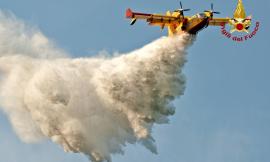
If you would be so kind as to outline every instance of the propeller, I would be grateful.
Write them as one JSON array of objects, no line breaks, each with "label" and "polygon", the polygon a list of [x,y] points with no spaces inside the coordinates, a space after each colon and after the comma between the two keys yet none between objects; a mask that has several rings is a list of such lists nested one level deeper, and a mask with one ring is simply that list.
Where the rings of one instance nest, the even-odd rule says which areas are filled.
[{"label": "propeller", "polygon": [[179,12],[184,16],[183,12],[188,11],[190,11],[190,9],[183,9],[183,6],[181,0],[180,3],[180,9],[174,10],[178,12]]},{"label": "propeller", "polygon": [[203,12],[209,12],[213,17],[213,14],[220,14],[220,12],[216,11],[214,11],[214,6],[212,2],[211,5],[211,10],[206,10]]},{"label": "propeller", "polygon": [[[211,3],[211,10],[206,10],[203,12],[209,12],[212,20],[213,17],[213,14],[220,14],[220,12],[216,11],[214,11],[214,5],[215,4]],[[209,25],[209,19],[208,22],[205,27],[206,29]]]}]

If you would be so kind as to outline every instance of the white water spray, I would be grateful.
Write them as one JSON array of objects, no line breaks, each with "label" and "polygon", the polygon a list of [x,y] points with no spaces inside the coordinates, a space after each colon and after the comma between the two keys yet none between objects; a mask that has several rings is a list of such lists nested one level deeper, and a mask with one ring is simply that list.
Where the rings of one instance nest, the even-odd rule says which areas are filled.
[{"label": "white water spray", "polygon": [[126,144],[140,143],[155,154],[157,150],[151,132],[153,124],[168,123],[168,116],[175,114],[175,109],[171,102],[177,97],[183,94],[185,86],[185,79],[182,73],[182,69],[185,62],[185,50],[192,42],[193,38],[185,34],[171,38],[163,37],[135,51],[112,58],[70,58],[62,50],[58,49],[40,32],[30,28],[12,16],[0,13],[0,107],[8,116],[18,136],[25,142],[34,142],[48,138],[62,146],[66,151],[83,153],[89,156],[92,161],[111,161],[111,154],[118,153],[124,153],[123,148]]}]

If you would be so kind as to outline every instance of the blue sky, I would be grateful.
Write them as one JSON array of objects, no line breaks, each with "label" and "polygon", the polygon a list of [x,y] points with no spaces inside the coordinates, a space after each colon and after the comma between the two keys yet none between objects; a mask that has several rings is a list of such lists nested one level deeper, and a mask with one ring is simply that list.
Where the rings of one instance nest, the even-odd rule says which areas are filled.
[{"label": "blue sky", "polygon": [[[187,87],[184,96],[174,102],[178,110],[171,119],[171,123],[167,125],[160,125],[155,127],[154,134],[159,151],[159,155],[153,155],[141,146],[127,146],[125,156],[117,155],[113,157],[113,161],[118,162],[128,161],[133,162],[141,161],[154,162],[165,162],[169,161],[182,162],[254,162],[269,161],[270,139],[270,91],[269,36],[270,20],[266,12],[270,10],[270,2],[266,0],[256,1],[244,1],[246,10],[253,15],[254,21],[259,21],[261,25],[258,33],[255,38],[243,43],[236,43],[220,35],[220,28],[210,27],[199,34],[195,43],[188,50],[188,61],[185,67],[185,72],[187,79]],[[161,36],[166,35],[166,31],[161,32],[158,27],[149,27],[143,22],[139,22],[131,28],[128,21],[124,18],[125,9],[130,7],[138,11],[161,13],[178,8],[178,1],[158,1],[120,0],[116,1],[100,0],[60,0],[56,2],[52,0],[41,1],[37,0],[26,0],[22,1],[12,0],[0,0],[0,8],[11,12],[27,23],[38,28],[61,48],[71,53],[73,57],[81,57],[92,56],[102,50],[106,50],[110,52],[127,52],[142,46]],[[75,161],[88,162],[87,158],[82,155],[66,153],[57,145],[47,141],[39,144],[31,145],[22,143],[14,133],[5,115],[0,112],[0,162],[71,162]],[[215,3],[216,10],[221,11],[221,16],[232,16],[237,1],[211,1],[183,1],[184,6],[192,9],[187,15],[202,11],[209,8],[211,2]]]}]

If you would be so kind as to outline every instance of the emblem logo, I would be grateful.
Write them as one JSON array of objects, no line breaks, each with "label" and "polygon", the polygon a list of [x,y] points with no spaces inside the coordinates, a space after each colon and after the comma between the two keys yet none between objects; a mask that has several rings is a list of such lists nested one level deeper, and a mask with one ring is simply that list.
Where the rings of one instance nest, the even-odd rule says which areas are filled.
[{"label": "emblem logo", "polygon": [[[234,13],[234,17],[228,21],[230,22],[228,23],[231,28],[230,31],[226,30],[225,24],[224,23],[221,27],[221,31],[222,35],[234,41],[239,42],[243,42],[254,37],[257,33],[259,29],[260,23],[256,21],[256,25],[252,32],[249,32],[250,26],[251,26],[252,16],[246,16],[246,14],[242,0],[238,0],[238,4]],[[235,32],[241,33],[239,34],[235,34]],[[240,34],[242,33],[247,33],[245,34]]]}]

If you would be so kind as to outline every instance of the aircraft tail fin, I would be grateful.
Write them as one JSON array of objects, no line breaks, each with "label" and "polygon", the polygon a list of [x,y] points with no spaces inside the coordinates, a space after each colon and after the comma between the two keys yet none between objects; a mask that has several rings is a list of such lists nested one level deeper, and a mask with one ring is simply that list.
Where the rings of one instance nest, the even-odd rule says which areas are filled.
[{"label": "aircraft tail fin", "polygon": [[130,8],[129,7],[126,11],[126,18],[133,18],[134,14]]},{"label": "aircraft tail fin", "polygon": [[134,25],[136,23],[137,19],[135,17],[134,19],[134,14],[132,10],[129,8],[126,10],[126,18],[130,18],[131,20],[130,25]]}]

